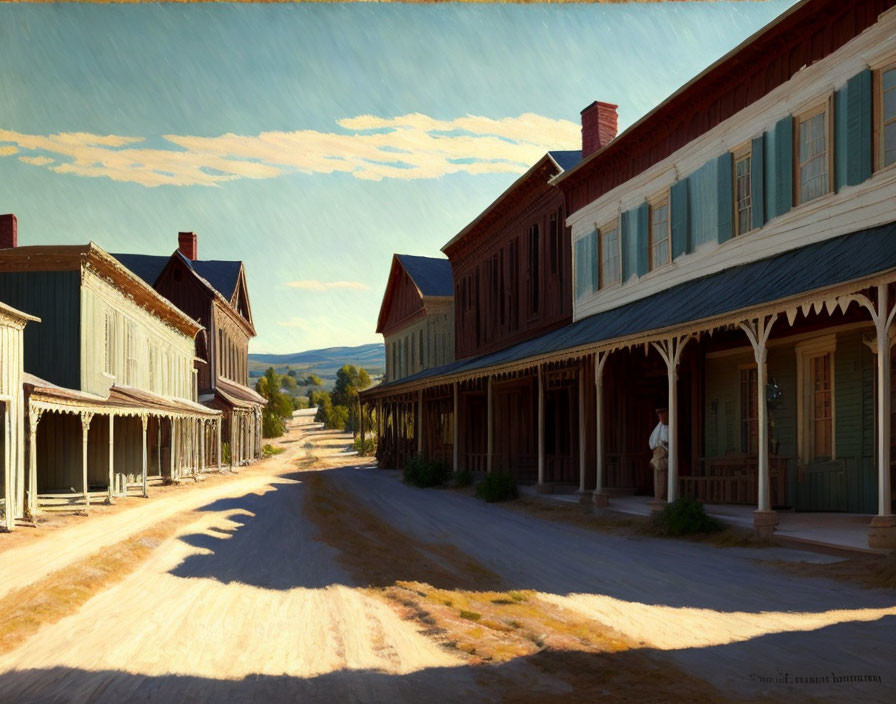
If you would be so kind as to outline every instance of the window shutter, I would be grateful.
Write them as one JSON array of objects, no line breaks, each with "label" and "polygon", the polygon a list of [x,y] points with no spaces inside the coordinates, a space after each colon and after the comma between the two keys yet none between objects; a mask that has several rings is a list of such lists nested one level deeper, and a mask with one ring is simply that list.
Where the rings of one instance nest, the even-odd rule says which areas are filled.
[{"label": "window shutter", "polygon": [[575,241],[575,294],[576,298],[580,298],[583,294],[585,289],[585,273],[587,270],[586,248],[587,238],[583,238]]},{"label": "window shutter", "polygon": [[733,156],[729,151],[719,157],[717,161],[717,202],[718,226],[717,237],[720,244],[729,240],[733,235],[733,191],[734,187],[733,174]]},{"label": "window shutter", "polygon": [[764,196],[766,221],[775,217],[777,213],[777,203],[776,198],[778,174],[776,169],[775,148],[775,138],[774,131],[765,132],[764,138],[765,146],[764,152],[766,168],[764,172]]},{"label": "window shutter", "polygon": [[600,287],[600,271],[599,234],[596,228],[590,236],[589,258],[591,263],[592,271],[591,283],[593,292],[597,292]]},{"label": "window shutter", "polygon": [[848,113],[847,99],[848,88],[845,86],[835,93],[834,104],[834,150],[835,162],[834,166],[835,188],[838,192],[847,184],[848,154],[848,131],[847,127],[848,121],[847,117]]},{"label": "window shutter", "polygon": [[775,215],[783,215],[791,210],[793,199],[793,173],[794,169],[793,160],[793,116],[786,116],[775,124],[775,142],[774,146],[775,154],[774,168],[777,175],[775,193]]},{"label": "window shutter", "polygon": [[764,179],[764,157],[765,141],[764,135],[752,140],[751,149],[751,196],[752,218],[752,227],[759,228],[765,224]]},{"label": "window shutter", "polygon": [[866,69],[847,81],[847,185],[857,185],[870,178],[872,170],[871,164],[872,148],[872,86],[870,69]]},{"label": "window shutter", "polygon": [[631,244],[632,237],[630,231],[631,215],[631,211],[627,211],[621,214],[620,222],[621,252],[621,281],[624,283],[633,272],[635,263],[632,256],[633,252],[633,248]]},{"label": "window shutter", "polygon": [[670,222],[672,258],[677,258],[688,251],[689,235],[688,180],[684,179],[673,184],[670,189]]},{"label": "window shutter", "polygon": [[645,275],[649,270],[649,253],[648,230],[649,208],[647,203],[645,202],[636,209],[637,243],[637,273],[639,277]]}]

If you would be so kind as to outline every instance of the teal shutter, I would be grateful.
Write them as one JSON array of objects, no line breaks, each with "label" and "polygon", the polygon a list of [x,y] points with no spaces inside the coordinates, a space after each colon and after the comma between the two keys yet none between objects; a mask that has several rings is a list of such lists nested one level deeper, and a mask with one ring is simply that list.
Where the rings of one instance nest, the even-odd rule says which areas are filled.
[{"label": "teal shutter", "polygon": [[621,281],[624,283],[634,271],[636,252],[632,243],[633,238],[630,229],[630,223],[632,222],[631,211],[626,211],[621,214],[619,235],[621,239]]},{"label": "teal shutter", "polygon": [[688,179],[683,179],[674,183],[670,188],[670,226],[672,259],[677,258],[688,251],[689,239]]},{"label": "teal shutter", "polygon": [[847,183],[848,149],[847,141],[848,88],[845,86],[835,93],[834,104],[834,180],[835,190],[839,192]]},{"label": "teal shutter", "polygon": [[648,230],[649,208],[647,203],[644,203],[636,209],[637,245],[637,273],[639,277],[645,275],[649,270],[649,241]]},{"label": "teal shutter", "polygon": [[752,228],[761,228],[765,223],[764,176],[764,156],[765,144],[764,135],[752,140],[751,151],[751,194]]},{"label": "teal shutter", "polygon": [[592,274],[591,280],[592,286],[592,291],[595,292],[600,288],[600,282],[599,241],[599,234],[596,228],[592,233],[590,237],[589,257],[591,262]]},{"label": "teal shutter", "polygon": [[786,116],[777,122],[775,126],[775,159],[774,168],[776,172],[775,197],[775,215],[781,215],[787,213],[791,209],[793,201],[793,130],[793,116]]},{"label": "teal shutter", "polygon": [[774,131],[765,133],[765,146],[764,153],[766,166],[764,174],[765,215],[767,221],[773,218],[777,215],[777,203],[776,198],[778,174],[776,168],[775,151],[775,138]]},{"label": "teal shutter", "polygon": [[575,246],[575,295],[577,299],[583,295],[586,283],[585,276],[587,261],[586,246],[587,242],[587,238],[583,238],[576,241]]},{"label": "teal shutter", "polygon": [[846,145],[847,153],[847,185],[857,185],[870,178],[872,171],[872,86],[870,69],[866,69],[847,81]]},{"label": "teal shutter", "polygon": [[733,156],[729,151],[719,157],[717,161],[717,208],[718,224],[717,237],[720,244],[729,240],[733,235]]}]

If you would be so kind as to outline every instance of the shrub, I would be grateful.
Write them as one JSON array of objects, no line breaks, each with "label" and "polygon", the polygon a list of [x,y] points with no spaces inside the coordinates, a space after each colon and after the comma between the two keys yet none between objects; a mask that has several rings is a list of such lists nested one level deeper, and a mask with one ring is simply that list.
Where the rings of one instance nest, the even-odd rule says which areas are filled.
[{"label": "shrub", "polygon": [[662,511],[656,513],[651,519],[650,527],[651,531],[660,535],[673,536],[679,536],[700,533],[708,533],[721,531],[725,528],[719,521],[707,515],[701,502],[691,497],[682,496],[664,507]]},{"label": "shrub", "polygon": [[444,463],[429,460],[421,454],[416,454],[407,461],[403,469],[403,474],[405,482],[414,486],[426,488],[443,485],[450,477],[450,469]]},{"label": "shrub", "polygon": [[472,485],[473,481],[473,475],[471,471],[467,469],[460,469],[452,473],[451,478],[451,483],[457,487],[466,487]]},{"label": "shrub", "polygon": [[363,443],[362,442],[360,436],[354,439],[353,446],[360,456],[367,456],[375,454],[377,446],[375,438],[368,436],[365,439]]},{"label": "shrub", "polygon": [[270,438],[279,437],[283,435],[285,431],[285,424],[281,415],[269,406],[265,406],[263,410],[263,421],[262,434],[264,438]]},{"label": "shrub", "polygon": [[265,444],[262,449],[263,455],[267,457],[280,454],[284,452],[286,448],[280,447],[275,447],[270,444]]},{"label": "shrub", "polygon": [[476,488],[476,495],[488,502],[498,502],[513,499],[518,496],[518,492],[516,482],[513,476],[508,473],[496,471],[486,475],[483,481],[478,484]]},{"label": "shrub", "polygon": [[325,427],[329,429],[347,430],[347,428],[349,417],[349,411],[347,407],[342,405],[333,405],[325,421]]}]

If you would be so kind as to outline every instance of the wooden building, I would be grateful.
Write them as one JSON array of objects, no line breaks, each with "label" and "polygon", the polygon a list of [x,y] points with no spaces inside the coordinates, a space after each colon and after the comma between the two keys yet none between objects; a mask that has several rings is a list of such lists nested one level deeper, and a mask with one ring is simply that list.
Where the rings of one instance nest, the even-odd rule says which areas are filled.
[{"label": "wooden building", "polygon": [[[0,512],[4,526],[9,532],[15,528],[16,520],[23,517],[25,509],[25,466],[23,372],[23,330],[27,323],[39,323],[39,319],[0,303],[0,374],[0,452],[0,461],[2,465],[2,483],[0,487]],[[0,216],[7,219],[11,216]]]},{"label": "wooden building", "polygon": [[27,508],[31,513],[41,506],[79,504],[135,489],[145,494],[148,481],[197,472],[213,462],[220,466],[220,413],[196,403],[195,338],[203,328],[93,243],[85,245],[17,247],[14,217],[11,229],[0,233],[0,299],[42,320],[25,329],[23,346],[28,439]]},{"label": "wooden building", "polygon": [[256,335],[249,301],[245,270],[242,261],[198,260],[198,238],[194,232],[180,232],[178,239],[178,248],[169,256],[130,254],[114,254],[118,260],[205,329],[196,336],[196,378],[198,399],[202,404],[223,412],[222,436],[227,445],[224,452],[229,455],[232,464],[243,464],[260,457],[262,445],[262,409],[267,401],[248,386],[248,341]]},{"label": "wooden building", "polygon": [[[895,0],[803,0],[702,72],[632,126],[551,181],[565,198],[572,241],[572,323],[511,347],[435,370],[376,393],[423,397],[428,389],[477,385],[493,391],[500,378],[578,365],[580,388],[587,383],[594,395],[579,397],[580,490],[594,487],[594,502],[606,503],[614,491],[651,491],[647,441],[658,406],[669,406],[669,500],[687,492],[706,501],[753,504],[756,532],[767,536],[777,523],[776,509],[870,513],[869,545],[896,547],[896,519],[893,515],[893,320],[896,315],[896,14]],[[545,462],[546,431],[538,424],[538,462]],[[498,433],[494,410],[486,416],[486,435]]]}]

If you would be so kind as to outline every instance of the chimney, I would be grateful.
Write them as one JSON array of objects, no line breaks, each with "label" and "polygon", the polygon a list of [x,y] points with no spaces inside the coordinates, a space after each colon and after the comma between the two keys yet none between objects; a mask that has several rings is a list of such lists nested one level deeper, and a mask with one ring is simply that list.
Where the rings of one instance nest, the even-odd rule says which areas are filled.
[{"label": "chimney", "polygon": [[581,111],[582,153],[583,159],[608,144],[617,135],[617,111],[618,105],[596,101]]},{"label": "chimney", "polygon": [[17,248],[17,217],[13,214],[4,214],[0,216],[0,249]]},{"label": "chimney", "polygon": [[197,235],[192,232],[179,232],[178,239],[180,253],[186,258],[192,261],[197,260],[198,254],[198,250]]}]

